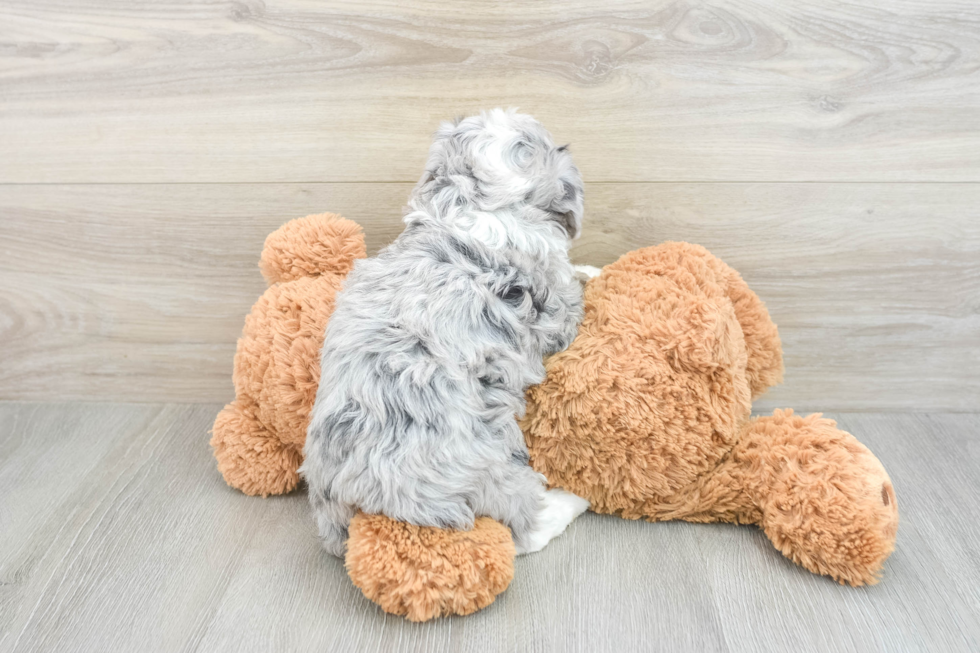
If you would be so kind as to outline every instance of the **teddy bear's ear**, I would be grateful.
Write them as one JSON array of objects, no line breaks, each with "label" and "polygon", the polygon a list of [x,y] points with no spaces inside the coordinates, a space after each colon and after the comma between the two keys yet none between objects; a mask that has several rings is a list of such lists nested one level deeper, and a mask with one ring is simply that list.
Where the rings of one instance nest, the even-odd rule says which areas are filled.
[{"label": "teddy bear's ear", "polygon": [[730,300],[725,297],[695,297],[676,309],[660,327],[658,337],[669,360],[675,364],[691,371],[705,371],[718,367],[746,366],[745,339]]},{"label": "teddy bear's ear", "polygon": [[748,286],[738,273],[725,266],[730,272],[728,277],[725,291],[732,304],[743,334],[748,357],[747,372],[753,399],[765,393],[767,389],[780,383],[783,375],[783,364],[781,343],[777,327],[771,318],[764,303]]},{"label": "teddy bear's ear", "polygon": [[746,372],[753,398],[760,396],[769,388],[781,382],[783,371],[782,351],[778,330],[762,301],[736,271],[701,246],[688,243],[671,242],[659,245],[651,250],[654,254],[651,259],[659,260],[668,271],[679,267],[684,268],[696,279],[709,285],[719,287],[730,301],[744,337],[744,343],[748,358]]},{"label": "teddy bear's ear", "polygon": [[346,275],[352,268],[355,260],[367,256],[362,229],[359,225],[336,214],[324,213],[291,220],[269,235],[265,242],[259,265],[261,272],[269,284],[294,280],[301,277],[315,277],[324,274]]}]

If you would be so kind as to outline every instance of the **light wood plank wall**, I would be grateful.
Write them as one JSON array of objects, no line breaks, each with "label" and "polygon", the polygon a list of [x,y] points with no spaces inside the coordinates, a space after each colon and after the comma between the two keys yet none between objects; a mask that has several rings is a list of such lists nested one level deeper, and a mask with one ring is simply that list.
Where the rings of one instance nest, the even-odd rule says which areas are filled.
[{"label": "light wood plank wall", "polygon": [[898,0],[887,2],[560,2],[483,4],[379,0],[356,2],[302,0],[140,3],[133,0],[2,0],[0,9],[0,399],[223,401],[232,397],[231,362],[244,315],[264,286],[255,266],[264,236],[288,218],[331,209],[363,223],[372,252],[398,235],[402,203],[421,170],[430,134],[441,119],[493,106],[515,106],[534,114],[571,147],[586,180],[587,230],[572,252],[577,262],[604,265],[629,250],[670,239],[700,242],[738,269],[768,305],[782,332],[787,365],[786,382],[759,404],[813,410],[980,410],[980,5],[970,0]]}]

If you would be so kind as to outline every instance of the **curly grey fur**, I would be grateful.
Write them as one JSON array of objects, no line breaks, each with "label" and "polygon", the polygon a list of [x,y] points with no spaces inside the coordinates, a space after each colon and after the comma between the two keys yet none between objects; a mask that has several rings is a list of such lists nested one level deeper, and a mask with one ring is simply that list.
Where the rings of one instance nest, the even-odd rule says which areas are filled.
[{"label": "curly grey fur", "polygon": [[528,465],[528,451],[514,416],[524,413],[524,389],[544,379],[543,356],[565,349],[574,337],[582,314],[581,289],[567,255],[568,242],[581,231],[583,189],[580,176],[565,147],[555,147],[548,132],[530,116],[497,110],[442,125],[435,135],[425,172],[410,198],[405,231],[376,257],[358,261],[339,295],[326,332],[321,364],[322,376],[308,432],[303,469],[324,547],[336,556],[344,555],[349,520],[357,509],[418,525],[468,530],[477,516],[490,516],[510,526],[518,549],[526,546],[541,504],[545,479]]}]

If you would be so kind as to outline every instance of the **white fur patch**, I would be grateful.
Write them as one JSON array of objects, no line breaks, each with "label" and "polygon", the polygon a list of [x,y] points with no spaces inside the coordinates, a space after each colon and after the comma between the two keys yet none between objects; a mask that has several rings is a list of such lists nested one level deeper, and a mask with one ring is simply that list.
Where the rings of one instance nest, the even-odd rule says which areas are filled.
[{"label": "white fur patch", "polygon": [[537,526],[530,534],[527,548],[517,550],[518,555],[523,555],[540,551],[553,539],[562,534],[570,523],[590,507],[590,501],[560,489],[551,489],[546,491],[542,503],[542,507],[539,513]]},{"label": "white fur patch", "polygon": [[575,265],[574,267],[576,278],[587,280],[599,276],[602,271],[600,268],[588,265]]}]

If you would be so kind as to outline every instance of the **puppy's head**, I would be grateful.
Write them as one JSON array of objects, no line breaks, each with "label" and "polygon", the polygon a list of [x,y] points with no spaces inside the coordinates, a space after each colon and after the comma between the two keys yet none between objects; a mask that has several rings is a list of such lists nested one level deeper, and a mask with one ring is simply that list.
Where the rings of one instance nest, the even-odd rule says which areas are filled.
[{"label": "puppy's head", "polygon": [[435,134],[424,173],[413,191],[411,206],[417,210],[427,206],[445,217],[462,208],[491,212],[513,209],[530,221],[552,223],[563,230],[570,240],[580,235],[583,209],[583,186],[580,174],[573,162],[566,146],[556,147],[549,132],[532,117],[509,110],[494,109],[480,114],[443,123]]}]

